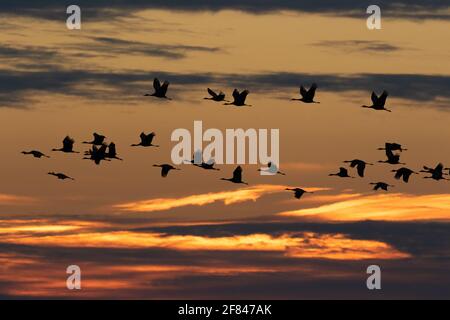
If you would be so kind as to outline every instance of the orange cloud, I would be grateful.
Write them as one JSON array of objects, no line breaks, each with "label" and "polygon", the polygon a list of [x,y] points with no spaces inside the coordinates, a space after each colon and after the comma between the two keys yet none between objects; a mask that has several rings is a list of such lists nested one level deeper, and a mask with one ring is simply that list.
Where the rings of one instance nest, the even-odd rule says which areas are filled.
[{"label": "orange cloud", "polygon": [[0,205],[21,205],[33,203],[37,200],[36,199],[31,197],[23,196],[8,194],[4,194],[0,193]]},{"label": "orange cloud", "polygon": [[115,205],[114,207],[125,211],[142,212],[146,212],[163,211],[185,206],[201,206],[213,203],[221,200],[226,205],[234,204],[247,201],[255,201],[265,194],[275,193],[284,190],[286,186],[278,185],[257,185],[254,186],[233,191],[227,191],[194,195],[181,198],[160,198]]},{"label": "orange cloud", "polygon": [[395,194],[382,194],[374,195],[362,196],[356,199],[345,200],[317,207],[284,212],[277,214],[282,216],[305,217],[336,221],[380,220],[393,221],[432,220],[450,220],[450,194],[417,195]]}]

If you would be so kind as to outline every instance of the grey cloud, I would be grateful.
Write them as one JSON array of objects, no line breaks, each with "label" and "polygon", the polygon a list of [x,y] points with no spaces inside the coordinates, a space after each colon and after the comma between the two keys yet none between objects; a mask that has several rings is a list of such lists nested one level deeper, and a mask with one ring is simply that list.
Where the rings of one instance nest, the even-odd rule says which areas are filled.
[{"label": "grey cloud", "polygon": [[391,45],[391,44],[379,41],[354,40],[329,40],[323,41],[313,43],[313,45],[327,48],[343,50],[349,52],[359,51],[372,52],[390,52],[402,50],[399,46]]}]

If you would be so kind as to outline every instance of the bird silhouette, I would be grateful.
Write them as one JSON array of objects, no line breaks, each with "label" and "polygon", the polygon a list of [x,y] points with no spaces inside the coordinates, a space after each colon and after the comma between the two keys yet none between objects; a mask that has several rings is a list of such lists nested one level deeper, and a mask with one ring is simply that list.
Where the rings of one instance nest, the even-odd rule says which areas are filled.
[{"label": "bird silhouette", "polygon": [[38,158],[44,157],[46,158],[50,158],[50,157],[41,152],[37,150],[32,150],[30,151],[22,151],[21,153],[25,155],[33,155],[33,157]]},{"label": "bird silhouette", "polygon": [[340,167],[339,172],[334,174],[329,174],[329,176],[337,176],[343,178],[355,178],[350,176],[349,177],[348,170],[346,168],[342,167]]},{"label": "bird silhouette", "polygon": [[105,156],[106,158],[113,159],[121,160],[122,161],[123,159],[118,157],[117,155],[116,146],[114,142],[111,142],[108,146],[108,150]]},{"label": "bird silhouette", "polygon": [[161,85],[160,80],[159,82],[158,78],[154,78],[153,85],[155,92],[152,94],[146,94],[143,96],[153,96],[158,98],[162,98],[170,100],[166,95],[168,89],[169,83],[168,81],[163,81],[165,82]]},{"label": "bird silhouette", "polygon": [[248,183],[242,181],[242,170],[241,166],[238,166],[233,172],[233,177],[231,178],[221,178],[221,180],[224,180],[232,182],[238,184],[243,184],[248,185]]},{"label": "bird silhouette", "polygon": [[133,144],[130,146],[134,146],[153,147],[159,147],[159,145],[155,145],[151,143],[156,135],[154,132],[148,133],[150,134],[145,134],[143,131],[140,135],[141,142],[137,144]]},{"label": "bird silhouette", "polygon": [[89,155],[89,157],[85,157],[82,159],[86,159],[94,161],[95,164],[98,165],[100,164],[102,160],[105,161],[110,161],[110,159],[107,159],[106,154],[106,150],[108,146],[104,144],[99,147],[95,145],[93,145],[91,150],[85,152],[85,155]]},{"label": "bird silhouette", "polygon": [[105,136],[94,132],[93,134],[94,138],[93,141],[87,142],[89,141],[84,141],[83,144],[91,144],[100,146],[103,145],[104,141],[106,137]]},{"label": "bird silhouette", "polygon": [[247,90],[245,90],[240,93],[239,92],[237,89],[234,89],[233,94],[232,93],[234,101],[230,103],[225,103],[225,105],[245,106],[252,106],[250,105],[245,104],[245,101],[249,93],[249,91]]},{"label": "bird silhouette", "polygon": [[153,167],[160,167],[161,169],[161,176],[163,177],[167,177],[168,173],[172,170],[181,170],[169,164],[165,164],[159,165],[154,164]]},{"label": "bird silhouette", "polygon": [[383,161],[381,160],[377,162],[382,163],[386,163],[394,165],[403,164],[403,165],[406,163],[401,163],[400,160],[400,155],[396,154],[393,153],[390,149],[386,149],[386,152],[387,160]]},{"label": "bird silhouette", "polygon": [[370,183],[370,185],[374,185],[374,186],[373,190],[376,191],[381,190],[379,189],[383,190],[388,191],[389,186],[390,187],[395,187],[392,185],[390,185],[384,182],[378,182],[376,183]]},{"label": "bird silhouette", "polygon": [[433,179],[437,181],[442,180],[450,180],[445,178],[444,177],[444,165],[441,163],[440,163],[434,168],[432,168],[425,166],[423,168],[420,172],[428,173],[432,175],[424,178],[429,179]]},{"label": "bird silhouette", "polygon": [[75,179],[66,175],[62,173],[48,172],[49,175],[52,175],[57,177],[58,179],[63,180],[69,179],[70,180],[75,180]]},{"label": "bird silhouette", "polygon": [[66,153],[79,153],[78,151],[74,151],[73,149],[74,141],[75,143],[74,139],[73,139],[68,136],[66,136],[63,141],[63,147],[58,149],[52,149],[52,151],[58,151]]},{"label": "bird silhouette", "polygon": [[388,93],[385,89],[382,94],[379,96],[376,95],[375,92],[372,92],[371,98],[372,102],[372,105],[370,106],[364,105],[361,107],[366,108],[370,108],[379,111],[384,110],[382,111],[393,112],[390,110],[385,108],[385,106],[386,100],[388,96]]},{"label": "bird silhouette", "polygon": [[300,88],[300,92],[301,98],[294,98],[290,100],[301,101],[305,103],[319,103],[321,102],[314,101],[314,98],[317,87],[316,83],[313,83],[309,89],[310,90],[306,90],[302,85]]},{"label": "bird silhouette", "polygon": [[345,161],[343,162],[346,163],[350,163],[350,167],[353,168],[357,168],[358,175],[361,177],[364,177],[366,166],[367,165],[373,165],[373,164],[365,162],[365,161],[357,159],[353,159],[355,160]]},{"label": "bird silhouette", "polygon": [[278,167],[273,163],[268,161],[267,168],[263,169],[258,169],[257,171],[261,172],[265,172],[269,173],[273,175],[279,174],[280,175],[286,175],[286,174],[278,170]]},{"label": "bird silhouette", "polygon": [[402,178],[405,183],[408,183],[411,175],[414,174],[419,174],[408,168],[404,167],[401,168],[396,170],[392,170],[392,172],[395,172],[395,179],[399,180]]},{"label": "bird silhouette", "polygon": [[206,97],[203,99],[208,100],[212,100],[218,102],[225,101],[225,95],[221,90],[218,94],[211,89],[209,88],[206,89],[211,97]]},{"label": "bird silhouette", "polygon": [[299,199],[306,193],[312,193],[314,192],[309,192],[303,189],[299,188],[287,188],[284,190],[293,191],[294,191],[294,197],[298,199]]},{"label": "bird silhouette", "polygon": [[404,148],[403,147],[401,144],[395,143],[390,143],[386,142],[384,148],[378,148],[378,150],[384,150],[388,151],[388,150],[392,152],[393,151],[398,151],[403,152],[401,151],[405,151],[409,150]]}]

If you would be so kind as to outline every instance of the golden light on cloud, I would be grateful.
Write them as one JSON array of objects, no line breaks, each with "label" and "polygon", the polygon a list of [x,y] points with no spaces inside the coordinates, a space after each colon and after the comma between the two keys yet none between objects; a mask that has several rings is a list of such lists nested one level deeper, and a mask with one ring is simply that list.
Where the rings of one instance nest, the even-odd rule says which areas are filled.
[{"label": "golden light on cloud", "polygon": [[283,216],[316,218],[321,220],[340,221],[379,220],[396,221],[435,220],[450,220],[450,194],[416,195],[398,194],[386,194],[362,196],[355,199],[349,199],[313,208],[303,209],[284,212],[277,214]]},{"label": "golden light on cloud", "polygon": [[11,194],[6,194],[0,193],[0,205],[21,205],[28,204],[36,202],[36,199],[31,197],[15,195]]},{"label": "golden light on cloud", "polygon": [[186,206],[202,206],[216,202],[221,200],[225,205],[229,205],[249,201],[255,201],[264,195],[267,194],[279,192],[285,189],[285,186],[279,185],[258,185],[231,191],[225,191],[213,193],[200,194],[177,198],[161,198],[146,200],[115,205],[114,207],[124,211],[141,212],[148,212],[163,211]]}]

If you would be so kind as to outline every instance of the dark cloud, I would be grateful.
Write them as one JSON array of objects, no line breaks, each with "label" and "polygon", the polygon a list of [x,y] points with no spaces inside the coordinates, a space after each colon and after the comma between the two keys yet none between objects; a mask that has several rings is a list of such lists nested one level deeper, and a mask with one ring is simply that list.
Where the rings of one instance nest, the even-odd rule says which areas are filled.
[{"label": "dark cloud", "polygon": [[[232,9],[253,13],[262,13],[285,10],[289,10],[301,12],[356,17],[365,17],[367,8],[372,2],[363,2],[354,0],[336,1],[319,0],[315,1],[303,0],[267,0],[263,1],[257,0],[193,0],[189,1],[179,0],[154,0],[150,1],[140,0],[119,0],[115,1],[105,0],[92,1],[88,0],[78,0],[77,4],[82,8],[85,19],[106,19],[146,9],[161,9],[191,11],[216,11]],[[391,1],[381,0],[376,3],[382,8],[383,17],[414,19],[449,19],[449,13],[444,11],[449,8],[449,3],[445,1],[438,1],[414,0],[410,1],[398,0]],[[4,14],[11,14],[26,15],[50,19],[60,19],[66,15],[65,8],[72,3],[55,0],[34,1],[30,0],[3,0],[0,4],[0,11]]]},{"label": "dark cloud", "polygon": [[400,47],[383,42],[379,41],[354,40],[353,40],[329,40],[323,41],[313,43],[313,45],[327,48],[343,50],[347,52],[361,51],[370,52],[391,52],[395,51],[402,50]]},{"label": "dark cloud", "polygon": [[[93,99],[104,99],[110,101],[126,101],[133,102],[140,98],[143,92],[150,90],[153,77],[158,77],[169,80],[172,84],[171,90],[173,95],[182,86],[194,85],[207,86],[214,84],[230,87],[248,88],[252,92],[279,91],[280,87],[287,92],[296,93],[298,87],[302,84],[317,83],[320,90],[334,92],[362,91],[366,93],[368,99],[372,90],[379,92],[386,89],[392,97],[422,102],[432,102],[436,99],[450,99],[450,76],[440,75],[400,74],[364,74],[346,75],[324,74],[316,75],[300,73],[269,73],[240,75],[242,74],[215,74],[203,73],[183,74],[155,71],[144,72],[138,71],[108,73],[99,71],[81,70],[66,70],[55,67],[49,69],[32,72],[20,71],[0,70],[0,106],[8,106],[19,105],[31,96],[30,91],[75,95]],[[105,86],[112,90],[116,93],[104,92],[94,86]],[[78,85],[90,85],[82,88]]]}]

